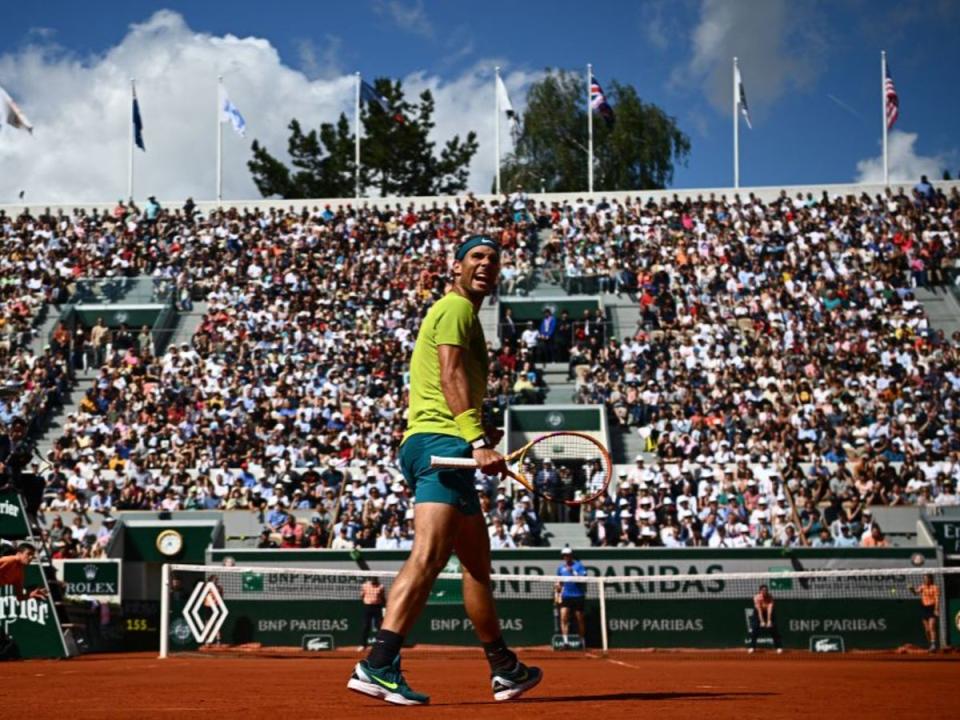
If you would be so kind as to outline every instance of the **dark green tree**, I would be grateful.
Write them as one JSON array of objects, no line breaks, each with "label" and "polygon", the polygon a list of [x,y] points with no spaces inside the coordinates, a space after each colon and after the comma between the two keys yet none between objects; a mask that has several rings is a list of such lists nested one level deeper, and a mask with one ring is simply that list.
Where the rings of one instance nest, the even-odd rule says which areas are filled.
[{"label": "dark green tree", "polygon": [[951,178],[950,170],[946,169],[943,172],[942,179],[945,181],[949,181],[953,178]]},{"label": "dark green tree", "polygon": [[[580,191],[587,189],[587,149],[588,145],[586,92],[583,76],[565,71],[548,71],[548,75],[530,88],[515,151],[505,158],[502,173],[503,188],[509,191],[518,184],[535,191],[543,189],[549,192]],[[642,102],[633,87],[613,81],[605,86],[606,96],[615,113],[615,123],[609,128],[599,113],[594,116],[594,187],[596,191],[662,189],[672,181],[675,162],[685,162],[690,150],[690,139],[678,127],[675,120],[655,104]]]},{"label": "dark green tree", "polygon": [[298,120],[292,119],[289,125],[288,151],[293,169],[276,159],[255,139],[252,144],[253,156],[248,165],[258,189],[264,197],[303,198],[346,197],[354,195],[353,137],[346,116],[342,113],[336,125],[325,123],[321,125],[319,132],[315,130],[304,133]]},{"label": "dark green tree", "polygon": [[[469,131],[463,141],[458,135],[447,141],[439,153],[429,135],[433,128],[434,101],[429,90],[422,93],[417,104],[407,103],[400,83],[378,78],[373,85],[386,100],[391,112],[386,112],[376,103],[362,103],[360,120],[365,130],[361,145],[361,190],[366,195],[370,189],[380,196],[453,194],[466,188],[471,160],[478,147],[475,132]],[[298,121],[291,120],[288,148],[292,169],[273,156],[256,140],[252,145],[253,157],[247,164],[262,195],[290,198],[329,197],[352,197],[354,193],[354,138],[348,118],[342,113],[336,125],[325,123],[317,130],[304,134]]]}]

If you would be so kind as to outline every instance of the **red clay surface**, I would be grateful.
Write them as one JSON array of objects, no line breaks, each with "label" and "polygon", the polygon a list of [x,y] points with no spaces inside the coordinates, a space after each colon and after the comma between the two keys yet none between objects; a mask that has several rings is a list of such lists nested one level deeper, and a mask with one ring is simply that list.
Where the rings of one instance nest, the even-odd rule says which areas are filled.
[{"label": "red clay surface", "polygon": [[434,719],[521,718],[684,718],[732,719],[837,717],[946,718],[958,716],[955,695],[960,666],[956,656],[898,655],[894,654],[817,656],[798,652],[782,654],[613,652],[609,657],[538,650],[521,652],[522,658],[545,669],[544,683],[514,703],[493,703],[486,666],[479,651],[414,649],[404,651],[404,668],[412,688],[432,694],[430,707],[399,708],[346,691],[345,684],[357,655],[346,651],[295,658],[187,656],[161,660],[152,655],[91,655],[67,661],[21,661],[0,665],[5,710],[0,716],[14,718],[174,718],[209,717],[215,720],[296,717],[339,718],[417,717]]}]

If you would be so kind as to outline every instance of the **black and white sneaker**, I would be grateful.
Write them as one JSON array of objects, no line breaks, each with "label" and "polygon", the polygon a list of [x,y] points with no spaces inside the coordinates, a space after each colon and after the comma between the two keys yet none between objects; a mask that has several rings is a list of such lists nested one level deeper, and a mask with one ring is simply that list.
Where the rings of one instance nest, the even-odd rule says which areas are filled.
[{"label": "black and white sneaker", "polygon": [[531,666],[529,667],[518,661],[516,666],[512,671],[495,673],[490,677],[495,701],[503,701],[515,699],[534,687],[542,680],[543,674],[540,668]]}]

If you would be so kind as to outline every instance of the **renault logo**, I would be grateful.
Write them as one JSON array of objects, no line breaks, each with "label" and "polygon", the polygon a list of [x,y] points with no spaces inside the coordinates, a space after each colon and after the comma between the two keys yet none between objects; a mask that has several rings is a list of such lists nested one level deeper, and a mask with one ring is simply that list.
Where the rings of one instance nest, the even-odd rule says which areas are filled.
[{"label": "renault logo", "polygon": [[[197,583],[183,610],[182,614],[196,642],[200,644],[214,642],[228,614],[228,610],[216,585],[212,582]],[[199,611],[205,606],[212,612],[205,621]]]}]

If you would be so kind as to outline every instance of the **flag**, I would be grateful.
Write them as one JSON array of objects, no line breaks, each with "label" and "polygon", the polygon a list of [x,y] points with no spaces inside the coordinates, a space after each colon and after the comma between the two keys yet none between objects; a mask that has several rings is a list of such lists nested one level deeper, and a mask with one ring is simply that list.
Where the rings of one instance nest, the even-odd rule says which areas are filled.
[{"label": "flag", "polygon": [[132,89],[132,117],[135,145],[145,152],[145,146],[143,138],[143,125],[135,89]]},{"label": "flag", "polygon": [[608,128],[613,126],[615,120],[613,111],[611,107],[608,103],[601,87],[596,79],[591,76],[590,87],[590,104],[591,108],[599,113],[604,120]]},{"label": "flag", "polygon": [[395,121],[402,124],[404,120],[402,113],[398,112],[394,113],[391,109],[387,99],[378,93],[373,86],[365,81],[361,81],[360,94],[361,101],[378,105],[386,115],[392,116]]},{"label": "flag", "polygon": [[752,125],[750,119],[749,110],[741,75],[738,66],[735,66],[735,77],[737,88],[737,105],[744,118],[748,128],[752,129]]},{"label": "flag", "polygon": [[889,70],[889,65],[885,65],[885,70],[886,73],[884,86],[886,127],[889,131],[893,126],[898,118],[899,114],[899,99],[891,76]]},{"label": "flag", "polygon": [[33,126],[7,92],[0,86],[0,128],[4,122],[12,127],[24,129],[32,134]]},{"label": "flag", "polygon": [[227,95],[225,88],[220,83],[219,88],[221,116],[220,121],[230,123],[236,133],[242,137],[245,135],[245,129],[246,125],[245,120],[239,110],[231,101]]},{"label": "flag", "polygon": [[518,114],[515,111],[509,98],[506,87],[502,79],[497,75],[497,92],[501,109],[504,111],[511,124],[511,129],[512,133],[518,133],[520,129],[520,123]]}]

